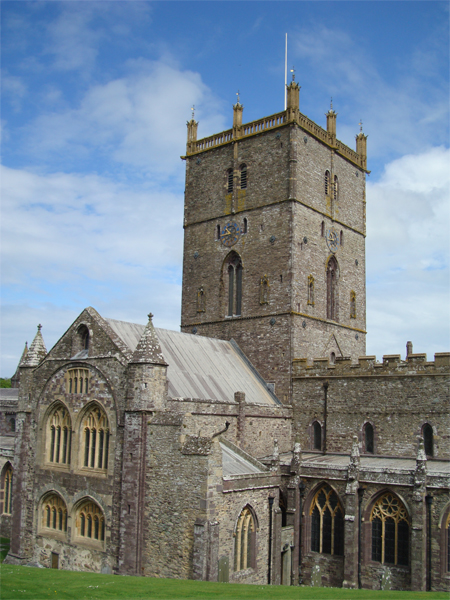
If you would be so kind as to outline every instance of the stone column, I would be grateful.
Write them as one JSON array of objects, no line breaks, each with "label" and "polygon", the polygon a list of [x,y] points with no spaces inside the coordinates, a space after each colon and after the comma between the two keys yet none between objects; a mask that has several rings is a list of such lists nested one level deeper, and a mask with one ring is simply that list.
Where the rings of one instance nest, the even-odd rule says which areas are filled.
[{"label": "stone column", "polygon": [[410,564],[411,566],[411,591],[426,591],[426,516],[426,506],[425,502],[426,488],[426,458],[423,437],[419,435],[418,444],[418,449],[414,479],[414,486],[413,501],[411,504],[411,538],[410,542],[411,554]]},{"label": "stone column", "polygon": [[359,556],[358,549],[358,500],[360,456],[357,436],[354,435],[348,471],[345,500],[344,535],[344,579],[342,587],[347,588],[358,588],[358,560]]}]

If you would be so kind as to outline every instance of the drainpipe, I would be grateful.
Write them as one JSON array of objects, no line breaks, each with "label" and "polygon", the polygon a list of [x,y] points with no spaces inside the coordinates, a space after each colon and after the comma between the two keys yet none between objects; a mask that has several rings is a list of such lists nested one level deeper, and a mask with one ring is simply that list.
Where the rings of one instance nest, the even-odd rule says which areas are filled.
[{"label": "drainpipe", "polygon": [[364,488],[360,487],[357,489],[358,495],[358,589],[362,589],[361,576],[361,552],[362,548],[361,539],[362,512],[362,504],[364,492]]},{"label": "drainpipe", "polygon": [[431,533],[431,506],[433,501],[433,497],[431,495],[427,495],[425,498],[427,509],[428,524],[427,529],[427,587],[427,591],[431,591],[431,544],[432,540]]},{"label": "drainpipe", "polygon": [[299,486],[299,523],[298,546],[298,570],[299,574],[298,585],[300,585],[303,583],[302,578],[302,522],[303,500],[306,487],[304,483],[300,479]]},{"label": "drainpipe", "polygon": [[326,454],[327,450],[327,395],[329,384],[328,380],[323,383],[324,393],[324,415],[323,419],[324,423],[323,432],[323,453]]},{"label": "drainpipe", "polygon": [[270,586],[271,582],[271,571],[272,549],[272,512],[274,500],[273,496],[268,498],[269,502],[269,538],[268,561],[268,583]]}]

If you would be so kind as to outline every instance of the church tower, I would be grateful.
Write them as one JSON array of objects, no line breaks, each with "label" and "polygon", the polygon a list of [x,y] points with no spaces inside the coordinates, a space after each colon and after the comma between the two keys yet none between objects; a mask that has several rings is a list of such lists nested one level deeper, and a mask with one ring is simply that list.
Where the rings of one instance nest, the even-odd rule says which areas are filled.
[{"label": "church tower", "polygon": [[327,130],[322,129],[299,111],[299,85],[293,81],[287,88],[287,110],[247,124],[242,124],[243,108],[239,101],[233,107],[233,129],[197,141],[197,123],[193,116],[187,127],[186,172],[182,309],[182,330],[188,333],[235,340],[267,381],[273,384],[277,396],[284,402],[290,402],[292,359],[327,357],[331,362],[341,357],[357,357],[365,354],[366,319],[365,280],[365,218],[366,137],[361,131],[356,138],[356,152],[336,139],[336,114],[331,106],[327,114]]}]

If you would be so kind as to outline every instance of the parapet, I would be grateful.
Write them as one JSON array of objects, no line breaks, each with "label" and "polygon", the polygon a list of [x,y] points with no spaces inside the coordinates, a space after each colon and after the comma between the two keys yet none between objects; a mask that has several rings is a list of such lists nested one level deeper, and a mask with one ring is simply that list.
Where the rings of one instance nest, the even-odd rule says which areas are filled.
[{"label": "parapet", "polygon": [[427,361],[427,354],[408,354],[406,360],[402,360],[400,355],[384,355],[381,362],[377,361],[376,356],[360,356],[357,362],[353,362],[349,357],[337,358],[334,364],[326,358],[315,358],[310,361],[305,358],[293,359],[293,371],[294,377],[330,377],[353,376],[388,375],[400,375],[409,376],[418,374],[450,374],[450,352],[435,353],[435,361]]}]

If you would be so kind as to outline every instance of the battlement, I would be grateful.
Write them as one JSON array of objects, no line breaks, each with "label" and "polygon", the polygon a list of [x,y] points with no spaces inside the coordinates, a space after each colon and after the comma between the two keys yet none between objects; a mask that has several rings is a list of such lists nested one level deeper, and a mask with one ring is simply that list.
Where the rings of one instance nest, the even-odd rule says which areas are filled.
[{"label": "battlement", "polygon": [[405,360],[401,360],[401,355],[384,355],[381,362],[376,361],[376,356],[360,356],[357,363],[353,363],[350,357],[337,358],[333,365],[328,358],[316,358],[311,361],[305,358],[293,359],[293,371],[294,377],[335,377],[382,376],[386,375],[407,376],[430,374],[450,374],[450,352],[435,353],[434,361],[427,361],[427,354],[409,354]]},{"label": "battlement", "polygon": [[336,114],[331,108],[327,115],[327,130],[321,127],[299,111],[299,86],[293,82],[288,87],[288,105],[286,110],[242,125],[243,106],[238,103],[234,106],[234,112],[233,127],[217,134],[197,140],[197,129],[198,123],[193,119],[187,123],[188,131],[186,157],[194,155],[271,130],[288,125],[296,124],[303,130],[361,169],[367,171],[366,137],[361,131],[356,138],[356,144],[357,152],[336,139]]}]

